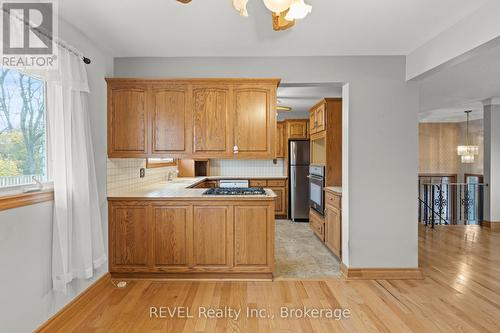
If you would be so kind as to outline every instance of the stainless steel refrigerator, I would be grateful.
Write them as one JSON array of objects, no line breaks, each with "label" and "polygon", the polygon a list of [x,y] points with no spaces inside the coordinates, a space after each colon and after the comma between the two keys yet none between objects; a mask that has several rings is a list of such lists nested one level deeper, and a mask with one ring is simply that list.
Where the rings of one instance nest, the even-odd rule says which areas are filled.
[{"label": "stainless steel refrigerator", "polygon": [[289,170],[290,208],[290,217],[292,221],[307,221],[309,217],[309,183],[308,179],[310,159],[310,141],[289,141],[289,159],[290,163]]}]

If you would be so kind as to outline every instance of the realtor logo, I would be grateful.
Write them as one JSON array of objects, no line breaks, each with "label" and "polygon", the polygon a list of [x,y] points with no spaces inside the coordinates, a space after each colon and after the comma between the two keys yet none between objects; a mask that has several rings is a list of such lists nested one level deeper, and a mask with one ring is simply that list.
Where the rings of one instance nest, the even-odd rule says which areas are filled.
[{"label": "realtor logo", "polygon": [[41,0],[39,1],[33,0],[28,2],[24,1],[2,1],[2,8],[2,65],[12,67],[54,67],[56,57],[54,53],[57,49],[54,45],[55,28],[57,24],[57,17],[55,14],[55,5],[54,1]]}]

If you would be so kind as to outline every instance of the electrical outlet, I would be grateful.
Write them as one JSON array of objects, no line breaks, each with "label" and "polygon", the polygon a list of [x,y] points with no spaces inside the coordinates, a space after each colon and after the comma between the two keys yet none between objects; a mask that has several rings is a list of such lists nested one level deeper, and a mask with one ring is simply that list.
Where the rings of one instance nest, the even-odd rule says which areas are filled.
[{"label": "electrical outlet", "polygon": [[140,178],[144,178],[145,176],[145,168],[140,168]]}]

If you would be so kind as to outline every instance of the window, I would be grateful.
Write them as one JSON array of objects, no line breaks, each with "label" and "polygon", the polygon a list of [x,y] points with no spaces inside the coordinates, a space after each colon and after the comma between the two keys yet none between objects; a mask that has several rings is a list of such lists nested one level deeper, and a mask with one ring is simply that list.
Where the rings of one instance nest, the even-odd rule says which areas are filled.
[{"label": "window", "polygon": [[33,183],[33,178],[43,182],[48,181],[47,164],[45,104],[45,82],[12,69],[0,67],[0,188]]},{"label": "window", "polygon": [[150,169],[151,168],[155,168],[171,166],[176,166],[177,164],[175,159],[171,158],[147,158],[146,161],[146,168]]}]

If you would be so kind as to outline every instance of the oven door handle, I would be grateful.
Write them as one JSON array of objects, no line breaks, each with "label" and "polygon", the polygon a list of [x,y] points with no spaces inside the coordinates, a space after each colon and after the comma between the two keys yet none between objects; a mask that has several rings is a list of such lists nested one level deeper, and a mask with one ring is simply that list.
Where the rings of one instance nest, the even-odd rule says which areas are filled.
[{"label": "oven door handle", "polygon": [[307,178],[317,180],[322,180],[323,178],[318,176],[310,175],[308,175]]}]

